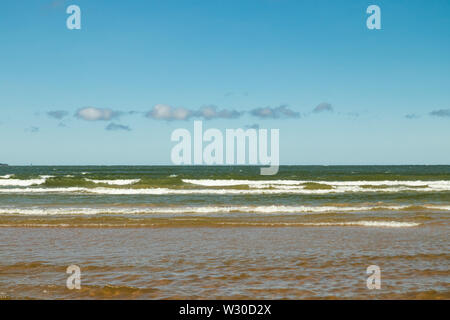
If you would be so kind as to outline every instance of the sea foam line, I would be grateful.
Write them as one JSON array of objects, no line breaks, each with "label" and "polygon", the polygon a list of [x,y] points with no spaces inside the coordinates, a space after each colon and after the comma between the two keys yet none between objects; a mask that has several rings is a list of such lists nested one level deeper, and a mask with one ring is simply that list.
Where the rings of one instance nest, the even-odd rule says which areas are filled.
[{"label": "sea foam line", "polygon": [[[280,205],[258,206],[245,206],[198,206],[162,207],[104,207],[100,208],[78,207],[64,207],[60,208],[48,207],[12,207],[0,208],[0,214],[25,215],[85,215],[108,214],[204,214],[229,213],[279,214],[304,214],[358,212],[365,212],[375,210],[406,210],[412,206],[404,205],[358,206],[292,206]],[[450,206],[421,206],[425,209],[450,210]]]},{"label": "sea foam line", "polygon": [[238,225],[261,226],[322,226],[352,226],[375,227],[403,228],[406,227],[416,227],[420,225],[420,223],[409,222],[387,221],[353,221],[349,222],[332,222],[302,223],[257,223],[235,222],[223,222],[218,224],[227,225]]},{"label": "sea foam line", "polygon": [[389,180],[371,181],[367,180],[351,181],[326,181],[320,180],[316,181],[312,180],[245,180],[223,179],[181,179],[185,183],[202,186],[212,187],[229,186],[239,186],[246,185],[258,188],[261,186],[265,187],[270,186],[300,186],[304,184],[313,183],[334,186],[356,187],[365,186],[403,186],[420,187],[431,186],[435,188],[442,188],[450,191],[450,180],[444,180],[429,181],[419,180]]},{"label": "sea foam line", "polygon": [[[83,193],[105,195],[196,195],[266,195],[289,194],[316,194],[320,195],[327,194],[356,193],[393,193],[406,191],[413,192],[435,192],[450,191],[446,189],[432,188],[428,187],[419,189],[404,187],[379,189],[375,188],[345,187],[340,187],[332,189],[321,189],[311,190],[302,188],[276,189],[250,189],[246,190],[230,189],[180,189],[158,188],[131,188],[127,189],[121,188],[111,188],[101,187],[91,188],[77,187],[53,188],[32,187],[28,188],[0,188],[0,193],[12,194],[43,193]],[[36,183],[29,181],[23,186],[29,186]]]},{"label": "sea foam line", "polygon": [[124,179],[106,180],[98,180],[85,178],[86,181],[89,181],[98,184],[118,185],[129,185],[134,184],[140,181],[142,179]]},{"label": "sea foam line", "polygon": [[40,179],[29,179],[25,180],[17,179],[0,179],[0,186],[21,186],[23,187],[35,185],[39,185],[45,183],[46,179],[47,178],[42,178]]}]

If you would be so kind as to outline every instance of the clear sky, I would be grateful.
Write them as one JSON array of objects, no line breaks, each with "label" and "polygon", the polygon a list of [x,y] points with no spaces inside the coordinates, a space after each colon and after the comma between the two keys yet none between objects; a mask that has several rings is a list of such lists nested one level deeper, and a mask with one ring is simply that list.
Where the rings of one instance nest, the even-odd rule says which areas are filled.
[{"label": "clear sky", "polygon": [[[450,164],[450,0],[410,0],[369,1],[355,0],[142,0],[118,1],[96,0],[31,0],[27,1],[5,0],[0,5],[0,162],[19,165],[114,164],[170,164],[171,132],[177,128],[193,129],[193,120],[201,119],[205,128],[243,128],[251,126],[280,129],[280,164]],[[73,3],[81,8],[81,30],[68,30],[66,8]],[[381,30],[368,30],[366,8],[373,3],[381,8]]]}]

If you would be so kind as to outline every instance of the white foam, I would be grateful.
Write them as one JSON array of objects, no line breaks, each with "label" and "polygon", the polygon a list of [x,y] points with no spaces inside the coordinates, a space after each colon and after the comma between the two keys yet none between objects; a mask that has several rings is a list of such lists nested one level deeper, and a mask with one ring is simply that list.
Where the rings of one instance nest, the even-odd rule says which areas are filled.
[{"label": "white foam", "polygon": [[0,179],[8,179],[12,177],[13,176],[15,175],[13,174],[9,174],[1,176],[0,175]]},{"label": "white foam", "polygon": [[183,182],[186,183],[203,186],[228,186],[251,185],[255,186],[262,185],[298,185],[304,183],[304,181],[288,180],[237,180],[229,179],[225,180],[225,179],[220,180],[210,179],[182,179]]},{"label": "white foam", "polygon": [[260,206],[246,206],[238,205],[236,206],[191,206],[169,207],[98,207],[94,208],[90,207],[64,207],[60,208],[50,207],[20,207],[13,208],[9,207],[3,208],[0,207],[0,214],[14,214],[37,215],[65,215],[80,214],[84,215],[101,214],[204,214],[227,213],[283,214],[304,213],[309,213],[313,214],[317,213],[344,212],[358,212],[383,209],[388,210],[400,210],[408,207],[406,206],[286,206],[282,205]]},{"label": "white foam", "polygon": [[[325,189],[309,190],[301,188],[293,189],[252,189],[248,190],[226,189],[180,189],[158,188],[134,189],[122,189],[100,188],[86,189],[85,191],[90,193],[103,194],[128,195],[136,194],[161,195],[189,195],[194,194],[217,195],[261,195],[270,194],[274,195],[279,194],[327,194],[352,192],[367,193],[373,192],[382,193],[392,193],[404,191],[416,191],[418,190],[407,188],[388,188],[384,189],[351,187],[342,187],[334,189]],[[422,192],[443,191],[430,188],[424,188],[419,190]]]},{"label": "white foam", "polygon": [[[17,194],[38,193],[81,193],[89,189],[85,188],[73,187],[68,187],[66,188],[16,188],[8,189],[0,188],[0,193]],[[0,184],[1,186],[1,181]]]},{"label": "white foam", "polygon": [[140,181],[140,179],[125,179],[107,180],[97,180],[85,178],[86,181],[95,182],[93,183],[99,184],[118,185],[129,185],[134,184]]},{"label": "white foam", "polygon": [[[408,181],[394,180],[372,181],[363,180],[357,181],[331,181],[293,180],[248,180],[220,179],[216,180],[212,179],[183,179],[182,181],[186,183],[203,186],[212,187],[249,185],[252,188],[266,188],[269,186],[288,189],[297,187],[303,188],[302,184],[313,183],[328,185],[334,188],[344,187],[350,190],[355,188],[364,189],[370,189],[370,186],[378,187],[381,186],[397,187],[402,188],[415,187],[430,188],[436,190],[450,190],[450,180],[429,181],[415,180]],[[376,189],[380,191],[384,189]]]},{"label": "white foam", "polygon": [[375,227],[402,228],[409,227],[416,227],[420,225],[420,223],[409,222],[387,221],[352,221],[350,222],[328,222],[306,223],[262,223],[228,222],[219,223],[219,224],[226,225],[240,225],[263,226],[352,226]]},{"label": "white foam", "polygon": [[[0,179],[0,186],[21,186],[25,187],[26,186],[39,185],[45,183],[46,179],[44,178],[40,178],[42,179],[29,179],[25,180],[17,179]],[[4,189],[7,190],[9,189]]]},{"label": "white foam", "polygon": [[[405,186],[401,187],[380,188],[365,188],[358,186],[338,186],[331,189],[318,189],[310,190],[300,186],[280,186],[273,188],[269,188],[247,189],[243,190],[235,189],[214,189],[210,188],[196,189],[181,189],[159,188],[133,188],[135,189],[98,187],[94,188],[68,187],[52,188],[0,188],[0,193],[72,193],[77,192],[99,194],[122,195],[190,195],[194,194],[205,195],[264,195],[268,194],[272,195],[285,194],[312,194],[316,195],[329,194],[354,193],[394,193],[406,191],[411,192],[433,192],[450,191],[450,185],[448,189],[428,187],[418,189]],[[45,182],[45,179],[20,180],[16,179],[0,180],[0,186],[28,186],[41,184]],[[103,183],[113,185],[126,185],[136,183],[140,179],[120,180],[95,180],[85,179],[97,183]]]},{"label": "white foam", "polygon": [[450,211],[450,205],[444,206],[446,205],[425,205],[426,208],[430,209],[441,210],[445,210]]}]

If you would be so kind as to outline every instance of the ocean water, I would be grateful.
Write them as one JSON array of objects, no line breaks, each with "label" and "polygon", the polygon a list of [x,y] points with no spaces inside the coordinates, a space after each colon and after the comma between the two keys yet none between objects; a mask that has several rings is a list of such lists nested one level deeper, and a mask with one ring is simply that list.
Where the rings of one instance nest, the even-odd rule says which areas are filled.
[{"label": "ocean water", "polygon": [[[241,166],[224,167],[134,166],[31,167],[0,167],[0,298],[275,298],[449,298],[449,258],[450,166],[282,166],[276,176],[259,176],[259,167]],[[373,291],[366,288],[366,266],[378,263],[385,274],[383,289]],[[71,264],[79,265],[83,273],[82,289],[73,291],[65,287],[65,268]]]}]

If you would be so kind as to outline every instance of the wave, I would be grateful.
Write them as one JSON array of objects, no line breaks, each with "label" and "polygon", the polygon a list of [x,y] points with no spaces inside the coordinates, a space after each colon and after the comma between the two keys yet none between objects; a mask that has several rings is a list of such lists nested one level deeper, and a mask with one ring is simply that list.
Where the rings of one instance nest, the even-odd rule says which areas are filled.
[{"label": "wave", "polygon": [[6,174],[8,175],[4,175],[0,176],[0,179],[8,179],[12,177],[13,176],[15,175],[13,174]]},{"label": "wave", "polygon": [[[29,193],[33,192],[44,193],[83,192],[99,194],[185,194],[228,194],[232,195],[239,194],[247,195],[270,194],[322,194],[351,192],[355,193],[370,192],[381,192],[390,193],[407,191],[430,192],[450,191],[450,180],[438,180],[434,181],[414,180],[403,181],[395,180],[370,181],[366,180],[353,181],[295,180],[257,180],[211,179],[174,179],[177,175],[170,175],[169,179],[147,178],[119,179],[93,179],[68,175],[61,176],[41,175],[37,178],[19,179],[11,177],[14,175],[5,175],[0,178],[0,187],[25,187],[38,186],[44,184],[45,189],[41,188],[12,189],[0,188],[1,193]],[[128,189],[120,188],[101,188],[101,184],[117,187],[139,184]],[[199,185],[204,188],[194,188]]]},{"label": "wave", "polygon": [[[272,223],[266,222],[246,222],[211,222],[211,225],[235,226],[240,227],[248,226],[255,227],[331,227],[335,226],[348,227],[367,227],[390,228],[406,228],[417,227],[421,225],[420,223],[410,222],[388,221],[361,221],[339,222],[317,222],[313,223],[277,222]],[[35,222],[31,223],[6,223],[8,224],[1,223],[0,227],[29,227],[62,228],[75,227],[80,228],[80,227],[113,228],[129,228],[152,227],[157,227],[159,223],[91,223],[93,222],[85,223],[73,223],[75,222],[68,223],[38,223]]]},{"label": "wave", "polygon": [[0,179],[0,186],[23,186],[23,187],[35,185],[39,185],[45,183],[46,179],[47,178],[41,178],[39,179],[27,179],[23,180],[19,179]]},{"label": "wave", "polygon": [[349,222],[333,222],[299,223],[281,223],[283,222],[275,223],[257,223],[235,222],[223,222],[218,224],[227,225],[238,225],[261,226],[274,226],[272,227],[281,226],[279,227],[288,226],[349,226],[377,227],[401,228],[410,227],[416,227],[420,225],[420,223],[409,222],[387,221],[351,221]]},{"label": "wave", "polygon": [[447,190],[450,190],[450,180],[425,181],[421,180],[408,180],[404,181],[400,180],[389,180],[371,181],[367,180],[351,181],[326,181],[320,180],[316,181],[310,180],[240,180],[226,179],[228,180],[220,179],[217,180],[213,179],[181,179],[185,183],[202,186],[212,187],[237,186],[247,185],[255,188],[271,186],[298,186],[310,184],[315,184],[333,186],[357,187],[364,186],[385,186],[389,187],[394,186],[417,187],[426,187],[439,188]]},{"label": "wave", "polygon": [[142,179],[125,179],[107,180],[97,180],[85,178],[86,181],[92,182],[98,184],[118,185],[129,185],[137,183]]},{"label": "wave", "polygon": [[217,186],[228,186],[251,185],[271,185],[269,184],[276,185],[284,184],[287,185],[292,185],[304,183],[304,181],[288,180],[236,180],[230,179],[226,180],[222,179],[223,180],[207,179],[182,179],[183,182],[186,183],[203,186],[210,186],[208,187]]},{"label": "wave", "polygon": [[375,188],[347,187],[342,187],[330,189],[316,189],[296,188],[254,189],[181,189],[159,188],[115,188],[97,187],[91,188],[83,187],[29,187],[33,185],[45,183],[44,179],[35,179],[33,180],[0,180],[0,186],[29,186],[26,188],[0,188],[0,193],[9,194],[48,193],[86,193],[104,195],[196,195],[268,195],[291,194],[319,195],[330,194],[357,193],[385,193],[410,192],[436,192],[449,191],[443,189],[427,187],[419,189],[403,187],[395,188],[385,188],[381,189]]},{"label": "wave", "polygon": [[414,209],[424,209],[445,210],[450,211],[450,206],[432,206],[428,205],[411,207],[407,205],[389,205],[367,206],[288,206],[284,205],[252,206],[239,205],[237,206],[191,206],[169,207],[77,207],[62,207],[58,208],[52,207],[14,207],[0,208],[0,214],[21,215],[86,215],[109,214],[194,214],[240,213],[271,214],[302,214],[333,213],[358,212],[364,212],[378,210],[386,210],[390,211]]}]

